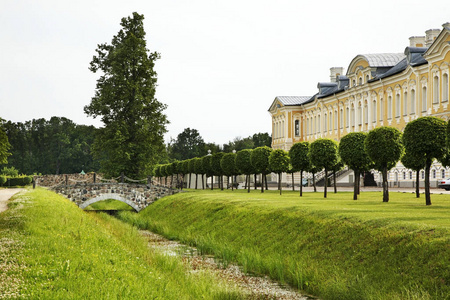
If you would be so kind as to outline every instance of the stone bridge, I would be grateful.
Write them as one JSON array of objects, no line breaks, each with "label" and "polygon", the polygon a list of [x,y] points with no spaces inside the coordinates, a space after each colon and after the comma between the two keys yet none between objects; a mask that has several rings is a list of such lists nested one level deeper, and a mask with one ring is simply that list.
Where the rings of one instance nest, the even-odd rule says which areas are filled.
[{"label": "stone bridge", "polygon": [[51,189],[76,203],[79,207],[83,209],[96,202],[111,199],[117,200],[125,203],[131,206],[138,212],[160,198],[176,193],[178,191],[164,186],[127,183],[77,183],[72,185],[62,184],[51,187]]}]

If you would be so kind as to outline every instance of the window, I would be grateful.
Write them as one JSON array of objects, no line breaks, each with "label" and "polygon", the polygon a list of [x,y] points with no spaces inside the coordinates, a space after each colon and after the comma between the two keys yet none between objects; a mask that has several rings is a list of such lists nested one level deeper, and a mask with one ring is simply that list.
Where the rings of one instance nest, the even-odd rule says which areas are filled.
[{"label": "window", "polygon": [[352,127],[355,127],[355,110],[354,106],[352,106],[351,113],[351,121]]},{"label": "window", "polygon": [[435,179],[436,177],[436,170],[432,170],[432,178]]},{"label": "window", "polygon": [[361,105],[358,105],[358,125],[361,125],[362,123],[362,110]]},{"label": "window", "polygon": [[328,117],[326,113],[324,116],[324,131],[325,133],[328,129]]},{"label": "window", "polygon": [[409,174],[409,179],[412,180],[412,175],[413,177],[412,172],[413,171],[410,171]]},{"label": "window", "polygon": [[359,85],[362,85],[363,81],[362,83],[362,77],[359,77]]},{"label": "window", "polygon": [[377,109],[377,104],[375,99],[372,104],[373,108],[372,106],[372,120],[375,124],[376,121]]},{"label": "window", "polygon": [[427,110],[427,89],[428,88],[424,87],[422,89],[422,112],[426,112]]},{"label": "window", "polygon": [[410,104],[411,110],[411,114],[415,114],[416,106],[415,94],[415,90],[413,88],[411,91],[410,100],[411,106]]},{"label": "window", "polygon": [[346,126],[348,129],[350,122],[350,116],[349,107],[347,107],[346,110]]},{"label": "window", "polygon": [[425,174],[424,171],[421,171],[421,179],[424,179],[425,178]]},{"label": "window", "polygon": [[299,120],[295,120],[295,136],[300,136]]},{"label": "window", "polygon": [[367,100],[364,105],[364,124],[367,124],[368,122],[368,109]]},{"label": "window", "polygon": [[366,84],[369,80],[369,75],[366,75]]},{"label": "window", "polygon": [[434,76],[433,81],[433,104],[438,104],[439,102],[439,78],[438,76]]},{"label": "window", "polygon": [[441,178],[444,179],[445,179],[445,169],[442,169],[441,172]]},{"label": "window", "polygon": [[403,172],[403,180],[406,180],[406,172]]},{"label": "window", "polygon": [[395,97],[395,106],[396,104],[395,113],[396,117],[400,117],[400,112],[401,106],[400,99],[401,101],[400,96],[400,94],[397,93]]},{"label": "window", "polygon": [[392,117],[392,97],[390,96],[388,96],[388,103],[387,101],[388,109],[387,107],[388,113],[388,119],[391,119]]},{"label": "window", "polygon": [[344,125],[344,120],[343,109],[340,109],[340,117],[339,115],[340,119],[340,128],[343,129]]},{"label": "window", "polygon": [[442,102],[447,102],[449,99],[449,77],[447,73],[444,73],[442,77]]},{"label": "window", "polygon": [[335,110],[334,113],[334,128],[332,129],[337,130],[338,126],[338,117],[337,110]]},{"label": "window", "polygon": [[380,117],[380,121],[382,122],[384,118],[384,103],[383,99],[380,99],[380,111],[379,115]]},{"label": "window", "polygon": [[407,98],[408,100],[407,94],[408,94],[405,90],[403,100],[403,114],[405,117],[408,113],[408,107],[407,103],[408,105]]}]

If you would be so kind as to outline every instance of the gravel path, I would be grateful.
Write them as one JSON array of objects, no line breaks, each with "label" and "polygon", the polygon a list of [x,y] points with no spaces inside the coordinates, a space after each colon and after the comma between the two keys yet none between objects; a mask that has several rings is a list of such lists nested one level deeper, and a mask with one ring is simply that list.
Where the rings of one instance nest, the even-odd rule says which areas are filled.
[{"label": "gravel path", "polygon": [[14,189],[0,189],[0,213],[6,210],[7,208],[7,201],[15,194],[19,192],[24,189],[16,188],[12,188]]}]

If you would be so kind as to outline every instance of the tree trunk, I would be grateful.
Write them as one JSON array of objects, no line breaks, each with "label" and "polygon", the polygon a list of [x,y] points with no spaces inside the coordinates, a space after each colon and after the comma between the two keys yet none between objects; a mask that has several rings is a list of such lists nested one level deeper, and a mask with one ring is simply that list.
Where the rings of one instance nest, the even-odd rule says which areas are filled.
[{"label": "tree trunk", "polygon": [[211,190],[213,190],[214,182],[214,175],[212,175],[211,178]]},{"label": "tree trunk", "polygon": [[323,169],[325,170],[325,175],[324,190],[324,198],[327,198],[327,191],[328,181],[328,177],[327,168]]},{"label": "tree trunk", "polygon": [[261,175],[261,193],[264,193],[264,189],[265,175],[263,172]]},{"label": "tree trunk", "polygon": [[387,181],[387,167],[384,167],[382,171],[383,181],[382,186],[383,184],[383,202],[388,202],[389,200],[388,179]]},{"label": "tree trunk", "polygon": [[416,194],[416,198],[420,198],[420,193],[419,189],[420,183],[420,171],[418,171],[420,170],[416,171],[416,190],[415,188]]},{"label": "tree trunk", "polygon": [[333,174],[334,189],[334,193],[337,193],[337,189],[336,176],[336,172],[334,169]]},{"label": "tree trunk", "polygon": [[425,169],[425,190],[426,206],[431,205],[430,188],[430,178],[429,180],[430,173],[430,169],[432,161],[429,159],[426,160]]},{"label": "tree trunk", "polygon": [[266,192],[268,190],[267,175],[267,174],[264,175],[265,179],[264,182],[265,180],[265,186]]},{"label": "tree trunk", "polygon": [[302,197],[303,181],[303,170],[301,170],[300,173],[300,197]]},{"label": "tree trunk", "polygon": [[279,173],[278,187],[280,192],[280,195],[282,195],[282,190],[281,183],[282,173]]},{"label": "tree trunk", "polygon": [[316,184],[315,179],[315,173],[313,173],[313,182],[314,192],[317,192]]},{"label": "tree trunk", "polygon": [[257,174],[254,174],[254,190],[258,189],[257,188]]},{"label": "tree trunk", "polygon": [[354,184],[354,189],[353,200],[357,200],[358,198],[358,183],[357,179],[359,175],[359,170],[355,169],[354,172],[355,177]]},{"label": "tree trunk", "polygon": [[295,191],[294,182],[294,173],[292,173],[292,190]]},{"label": "tree trunk", "polygon": [[205,188],[204,178],[204,174],[201,174],[202,182],[202,190],[206,189]]},{"label": "tree trunk", "polygon": [[189,190],[191,187],[191,178],[192,174],[190,172],[189,174],[189,185],[188,183]]},{"label": "tree trunk", "polygon": [[198,182],[198,174],[194,174],[196,175],[195,184],[195,189],[197,189],[197,188],[198,184],[197,186]]},{"label": "tree trunk", "polygon": [[248,174],[250,175],[247,175],[248,179],[247,187],[248,191],[249,194],[250,192],[250,181],[251,177],[250,176],[252,175]]},{"label": "tree trunk", "polygon": [[235,176],[231,175],[231,181],[232,191],[234,191],[234,177]]},{"label": "tree trunk", "polygon": [[361,182],[360,178],[361,180],[361,173],[362,172],[358,171],[357,184],[357,194],[360,195],[360,190]]}]

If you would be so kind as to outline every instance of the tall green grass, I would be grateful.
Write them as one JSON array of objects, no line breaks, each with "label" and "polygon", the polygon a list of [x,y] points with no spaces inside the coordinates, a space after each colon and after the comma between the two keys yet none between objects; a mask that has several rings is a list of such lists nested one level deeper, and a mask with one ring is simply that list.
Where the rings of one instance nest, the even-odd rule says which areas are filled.
[{"label": "tall green grass", "polygon": [[[182,263],[180,259],[156,253],[148,249],[146,240],[141,237],[137,229],[105,214],[86,214],[72,203],[58,195],[42,189],[29,190],[25,195],[18,196],[10,205],[10,209],[0,215],[0,251],[4,254],[0,256],[0,268],[5,271],[8,282],[0,284],[0,294],[9,297],[21,297],[33,299],[242,299],[243,297],[235,288],[225,284],[216,278],[211,272],[190,272],[189,267]],[[3,263],[9,267],[2,268]]]},{"label": "tall green grass", "polygon": [[421,199],[417,200],[412,194],[392,193],[390,203],[381,202],[381,192],[367,192],[362,194],[360,200],[354,201],[351,193],[330,194],[326,200],[319,193],[306,193],[301,199],[297,193],[286,192],[281,197],[274,190],[264,194],[241,191],[193,191],[160,199],[138,214],[120,213],[120,218],[141,228],[146,228],[196,246],[202,251],[215,254],[226,262],[238,262],[246,271],[258,274],[266,274],[273,278],[325,299],[450,299],[450,200],[447,195],[433,195],[433,207],[426,207]]}]

